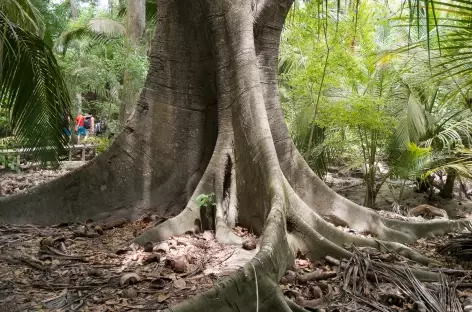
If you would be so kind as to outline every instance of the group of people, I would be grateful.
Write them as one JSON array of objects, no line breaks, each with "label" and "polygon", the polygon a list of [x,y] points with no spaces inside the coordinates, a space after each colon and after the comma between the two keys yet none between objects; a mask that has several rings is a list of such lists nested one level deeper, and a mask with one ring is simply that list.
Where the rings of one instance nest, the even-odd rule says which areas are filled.
[{"label": "group of people", "polygon": [[[75,119],[75,126],[74,130],[77,135],[78,144],[82,140],[86,139],[88,136],[98,134],[104,133],[106,130],[106,119],[99,119],[96,123],[94,116],[90,113],[85,114],[85,115],[80,112]],[[70,125],[70,117],[67,113],[64,115],[63,126],[63,131],[67,136],[71,137],[72,133],[69,127]]]}]

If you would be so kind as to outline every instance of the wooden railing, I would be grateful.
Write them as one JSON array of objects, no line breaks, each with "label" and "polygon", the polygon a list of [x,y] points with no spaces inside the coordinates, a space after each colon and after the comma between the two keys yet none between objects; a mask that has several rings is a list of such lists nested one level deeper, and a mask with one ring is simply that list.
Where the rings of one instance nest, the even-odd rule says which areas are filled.
[{"label": "wooden railing", "polygon": [[[26,155],[32,153],[37,149],[33,148],[17,148],[15,149],[0,149],[0,156],[4,158],[4,164],[7,164],[10,157],[16,157],[16,168],[20,169],[21,159],[21,155]],[[97,153],[97,145],[93,144],[79,144],[75,145],[69,145],[64,148],[69,151],[69,156],[68,158],[71,162],[74,151],[81,151],[81,161],[85,161],[86,151],[91,149],[93,152],[93,156],[95,157]],[[53,149],[53,147],[49,147],[48,149]]]}]

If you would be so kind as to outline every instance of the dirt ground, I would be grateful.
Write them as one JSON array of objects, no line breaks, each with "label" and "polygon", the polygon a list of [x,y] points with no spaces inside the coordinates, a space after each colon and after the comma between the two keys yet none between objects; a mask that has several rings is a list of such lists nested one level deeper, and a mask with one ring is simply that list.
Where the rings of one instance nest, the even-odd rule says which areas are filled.
[{"label": "dirt ground", "polygon": [[[407,212],[411,208],[424,204],[428,204],[445,210],[450,219],[469,218],[472,213],[472,200],[467,199],[463,193],[459,192],[459,187],[455,187],[455,196],[451,199],[444,199],[437,196],[433,196],[432,200],[428,200],[428,195],[423,193],[417,193],[415,185],[411,182],[407,182],[404,188],[401,203],[403,212]],[[365,186],[361,178],[353,176],[354,174],[344,173],[338,169],[330,172],[326,178],[326,182],[333,190],[354,202],[362,205],[364,201],[365,191]],[[387,211],[392,211],[396,201],[398,201],[401,188],[401,181],[395,180],[387,180],[380,189],[376,202],[376,210]],[[469,195],[472,195],[472,188],[470,188]]]},{"label": "dirt ground", "polygon": [[[77,223],[44,227],[25,225],[0,224],[0,311],[157,311],[208,289],[219,280],[247,262],[257,251],[258,238],[239,226],[232,230],[247,240],[244,246],[224,246],[217,243],[211,232],[185,234],[144,248],[131,244],[135,236],[165,220],[156,216],[147,216],[140,220],[109,219],[97,222],[87,220]],[[435,266],[423,267],[396,254],[378,252],[374,250],[351,247],[354,255],[351,259],[338,259],[328,258],[315,262],[301,258],[297,259],[294,267],[288,270],[280,283],[280,288],[286,297],[311,311],[471,311],[468,306],[472,306],[471,251],[472,237],[460,238],[458,233],[445,236],[420,240],[411,246],[439,262]],[[67,169],[56,171],[38,171],[20,174],[7,173],[0,176],[0,184],[4,195],[16,193],[65,173]],[[363,187],[359,178],[341,175],[335,172],[326,181],[338,192],[361,204],[363,200]],[[435,203],[439,207],[445,209],[451,218],[467,217],[472,210],[472,204],[468,200],[454,199]],[[411,207],[428,202],[426,198],[409,186],[405,194],[405,206]],[[436,274],[440,281],[420,283],[411,274],[417,268]],[[386,186],[379,195],[378,204],[380,209],[391,210],[393,202],[390,190]],[[344,229],[356,235],[363,235],[348,228]]]},{"label": "dirt ground", "polygon": [[[144,249],[130,243],[137,235],[164,220],[150,216],[132,223],[122,219],[110,219],[99,223],[77,224],[63,224],[51,227],[0,225],[0,277],[0,311],[137,311],[163,309],[174,303],[211,288],[218,278],[225,276],[251,259],[258,249],[248,250],[240,247],[220,245],[215,240],[211,231],[198,234],[191,233],[170,239],[155,245],[151,245]],[[255,248],[257,239],[242,228],[234,228],[235,233],[253,242]]]}]

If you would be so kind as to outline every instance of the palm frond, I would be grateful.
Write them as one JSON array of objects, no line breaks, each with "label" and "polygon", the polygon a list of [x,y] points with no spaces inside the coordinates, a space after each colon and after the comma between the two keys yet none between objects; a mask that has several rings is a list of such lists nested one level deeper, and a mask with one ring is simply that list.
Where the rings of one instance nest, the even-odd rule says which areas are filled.
[{"label": "palm frond", "polygon": [[467,179],[472,180],[472,150],[463,148],[464,149],[457,149],[447,153],[439,153],[435,156],[430,164],[430,168],[425,174],[426,176],[431,174],[440,172],[445,174],[452,169],[460,176]]},{"label": "palm frond", "polygon": [[428,125],[427,122],[427,115],[422,104],[415,96],[412,92],[410,92],[405,106],[398,114],[399,118],[399,122],[395,130],[394,135],[394,139],[397,143],[395,144],[398,146],[407,146],[411,142],[418,142],[420,138],[424,136],[427,130]]},{"label": "palm frond", "polygon": [[455,119],[451,119],[441,124],[439,124],[433,136],[422,142],[420,144],[427,147],[432,145],[435,141],[439,142],[442,147],[450,150],[458,146],[470,146],[472,143],[472,114],[470,114],[470,111],[465,110],[461,110],[461,112],[464,112],[462,119],[457,118]]},{"label": "palm frond", "polygon": [[[472,52],[472,27],[470,22],[472,19],[472,1],[468,0],[445,1],[429,0],[410,0],[411,6],[423,8],[416,12],[410,9],[410,27],[419,27],[418,24],[429,29],[434,29],[436,33],[436,40],[432,40],[432,36],[428,33],[427,37],[417,41],[423,40],[424,45],[428,52],[435,51],[440,51],[438,58],[442,61],[434,66],[434,75],[438,80],[447,78],[454,77],[460,81],[455,87],[458,89],[464,89],[472,84],[472,80],[470,74],[472,71],[472,65],[469,60]],[[426,12],[422,15],[420,12]],[[432,14],[434,18],[430,18]]]},{"label": "palm frond", "polygon": [[9,20],[1,10],[0,13],[0,42],[3,42],[3,51],[0,58],[1,69],[0,74],[0,104],[9,111],[10,119],[13,132],[19,144],[34,151],[41,160],[57,160],[57,152],[68,142],[68,138],[62,133],[61,125],[63,114],[69,111],[70,103],[67,89],[52,51],[39,36],[25,30]]},{"label": "palm frond", "polygon": [[125,27],[120,23],[111,19],[103,18],[94,18],[88,23],[88,27],[92,32],[109,36],[121,36],[125,34]]},{"label": "palm frond", "polygon": [[41,35],[44,27],[42,19],[40,13],[30,0],[9,0],[7,1],[0,1],[0,11],[8,18],[10,22],[18,25],[24,29],[39,35]]},{"label": "palm frond", "polygon": [[450,240],[444,245],[438,248],[438,252],[444,255],[453,256],[469,262],[472,258],[472,234],[465,234],[458,237],[454,238]]},{"label": "palm frond", "polygon": [[124,36],[125,32],[125,27],[119,22],[106,18],[95,18],[84,24],[74,25],[69,29],[62,33],[56,45],[62,47],[63,54],[65,54],[71,42],[77,40],[87,37],[91,39],[93,44],[100,44],[102,45],[106,43],[111,39]]}]

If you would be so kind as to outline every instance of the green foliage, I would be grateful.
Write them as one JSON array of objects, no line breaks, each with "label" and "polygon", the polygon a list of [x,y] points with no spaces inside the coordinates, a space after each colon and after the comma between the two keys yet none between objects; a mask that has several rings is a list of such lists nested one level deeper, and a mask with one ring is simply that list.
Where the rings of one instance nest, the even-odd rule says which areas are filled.
[{"label": "green foliage", "polygon": [[[472,28],[470,22],[472,18],[472,1],[467,0],[455,1],[443,1],[439,2],[431,0],[416,1],[411,1],[410,8],[422,8],[419,10],[410,9],[407,15],[410,21],[415,21],[415,23],[408,23],[413,32],[418,34],[411,39],[413,46],[422,46],[427,49],[429,61],[436,63],[431,65],[434,70],[433,76],[438,80],[446,78],[454,77],[455,81],[455,87],[449,91],[453,93],[461,93],[468,98],[468,92],[472,83],[471,74],[470,58],[472,54],[470,32]],[[407,50],[412,50],[409,46]]]},{"label": "green foliage", "polygon": [[97,145],[97,151],[98,153],[102,153],[107,150],[111,143],[111,141],[108,137],[100,136],[90,136],[82,142],[85,144],[93,144]]},{"label": "green foliage", "polygon": [[5,149],[11,149],[21,147],[13,136],[8,137],[0,138],[0,150]]},{"label": "green foliage", "polygon": [[[470,65],[470,21],[472,1],[435,3],[431,1],[410,1],[402,5],[398,3],[362,2],[358,8],[334,2],[325,7],[316,2],[301,3],[289,18],[283,35],[279,67],[280,96],[287,122],[295,144],[315,171],[322,177],[326,172],[326,167],[331,163],[341,162],[349,167],[360,166],[364,168],[367,193],[374,193],[389,175],[407,180],[451,169],[464,177],[470,175],[469,159],[464,151],[471,147],[472,119]],[[387,162],[391,172],[379,176],[376,168],[379,161]]]},{"label": "green foliage", "polygon": [[67,83],[69,86],[72,97],[75,101],[76,110],[91,111],[95,116],[107,118],[110,131],[114,131],[118,122],[125,71],[131,78],[131,87],[135,90],[139,90],[144,84],[148,66],[147,50],[145,46],[141,46],[136,49],[131,49],[126,43],[124,36],[123,18],[107,12],[102,12],[90,7],[89,11],[83,9],[77,21],[71,21],[62,33],[57,42],[58,52],[62,52],[59,61],[65,73]]},{"label": "green foliage", "polygon": [[[380,109],[384,104],[384,99],[378,96],[375,83],[383,66],[377,64],[375,52],[379,44],[376,40],[378,26],[382,27],[385,23],[383,19],[386,10],[382,6],[370,3],[368,9],[365,4],[361,4],[357,13],[349,6],[333,3],[329,4],[327,18],[323,8],[321,12],[317,2],[308,2],[296,10],[290,18],[283,36],[279,66],[281,100],[291,134],[297,147],[304,155],[310,165],[322,176],[326,173],[326,167],[332,159],[331,155],[350,154],[350,145],[342,142],[353,134],[357,135],[357,128],[362,126],[364,130],[391,129],[390,120],[387,114]],[[363,120],[367,112],[373,117],[367,120]],[[360,27],[353,28],[353,22]],[[337,14],[330,14],[332,9]]]},{"label": "green foliage", "polygon": [[10,127],[9,114],[7,109],[2,107],[1,103],[0,105],[0,138],[9,136],[10,135],[11,135]]},{"label": "green foliage", "polygon": [[65,54],[71,42],[75,40],[88,39],[89,48],[94,45],[103,45],[114,39],[122,37],[125,33],[125,27],[118,21],[116,21],[107,17],[94,17],[90,18],[82,17],[77,21],[71,21],[67,29],[63,32],[58,40],[57,46],[63,51],[63,54]]},{"label": "green foliage", "polygon": [[4,157],[0,157],[0,166],[2,166],[12,171],[18,171],[22,169],[17,167],[19,166],[18,165],[16,161],[16,157],[10,157],[6,158]]},{"label": "green foliage", "polygon": [[317,122],[322,127],[338,127],[346,126],[352,129],[359,129],[363,131],[375,131],[383,135],[386,135],[390,134],[395,123],[393,116],[389,116],[387,111],[384,108],[385,105],[382,99],[370,96],[363,96],[353,95],[347,99],[339,101],[330,105],[329,107],[324,107]]},{"label": "green foliage", "polygon": [[29,0],[11,0],[7,1],[0,1],[0,11],[3,15],[2,19],[7,19],[9,24],[14,24],[22,28],[25,32],[32,33],[41,36],[44,27],[43,22],[41,15],[39,11],[33,3]]},{"label": "green foliage", "polygon": [[42,17],[44,27],[43,34],[43,39],[48,46],[52,48],[56,40],[60,35],[62,31],[65,27],[69,19],[70,12],[70,5],[67,0],[58,4],[53,1],[55,0],[30,0],[32,4],[36,7]]},{"label": "green foliage", "polygon": [[[67,89],[53,53],[40,36],[28,30],[33,27],[31,21],[35,20],[28,12],[36,12],[34,8],[29,8],[22,7],[23,13],[22,18],[13,15],[15,22],[26,22],[25,29],[11,20],[5,13],[14,14],[15,10],[0,10],[0,39],[3,48],[0,55],[0,62],[2,66],[0,74],[0,104],[8,113],[8,119],[11,129],[17,140],[23,147],[34,149],[34,155],[42,160],[58,160],[58,151],[67,143],[67,139],[61,130],[62,115],[69,110],[70,102]],[[7,2],[7,6],[16,4]],[[29,15],[30,19],[24,18]],[[30,5],[28,1],[24,2]]]},{"label": "green foliage", "polygon": [[461,148],[453,150],[447,153],[442,153],[434,158],[429,169],[425,170],[423,176],[428,176],[435,173],[447,174],[451,170],[455,172],[459,176],[469,180],[472,179],[472,150],[468,148]]},{"label": "green foliage", "polygon": [[5,155],[2,155],[1,152],[3,150],[19,148],[21,147],[13,136],[8,137],[0,138],[0,165],[5,167],[12,171],[16,171],[19,170],[18,165],[16,160],[16,156],[12,155],[5,157]]},{"label": "green foliage", "polygon": [[215,194],[213,193],[209,193],[211,194],[200,194],[196,197],[195,201],[199,207],[209,207],[215,205]]},{"label": "green foliage", "polygon": [[[431,162],[432,158],[432,151],[431,147],[425,147],[427,148],[418,147],[415,143],[409,142],[406,148],[400,148],[398,153],[396,153],[397,157],[390,159],[391,173],[394,176],[406,180],[413,180],[423,174],[425,170]],[[390,156],[395,155],[391,151]]]},{"label": "green foliage", "polygon": [[[471,174],[467,154],[457,149],[470,148],[472,128],[472,108],[469,93],[471,83],[468,64],[470,24],[457,15],[470,16],[472,11],[464,6],[467,1],[452,10],[452,3],[442,3],[433,8],[430,1],[410,1],[408,6],[397,3],[362,2],[355,10],[348,5],[330,3],[321,9],[318,2],[302,3],[290,17],[283,35],[279,67],[280,96],[287,122],[295,144],[315,171],[322,177],[326,172],[326,167],[333,163],[342,163],[347,167],[359,166],[364,169],[366,186],[366,204],[372,204],[367,197],[375,198],[375,194],[388,177],[411,179],[452,169],[464,178]],[[378,172],[378,162],[386,162],[391,170],[385,174]],[[427,9],[423,5],[427,2],[431,5]],[[406,15],[402,8],[410,8]]]}]

